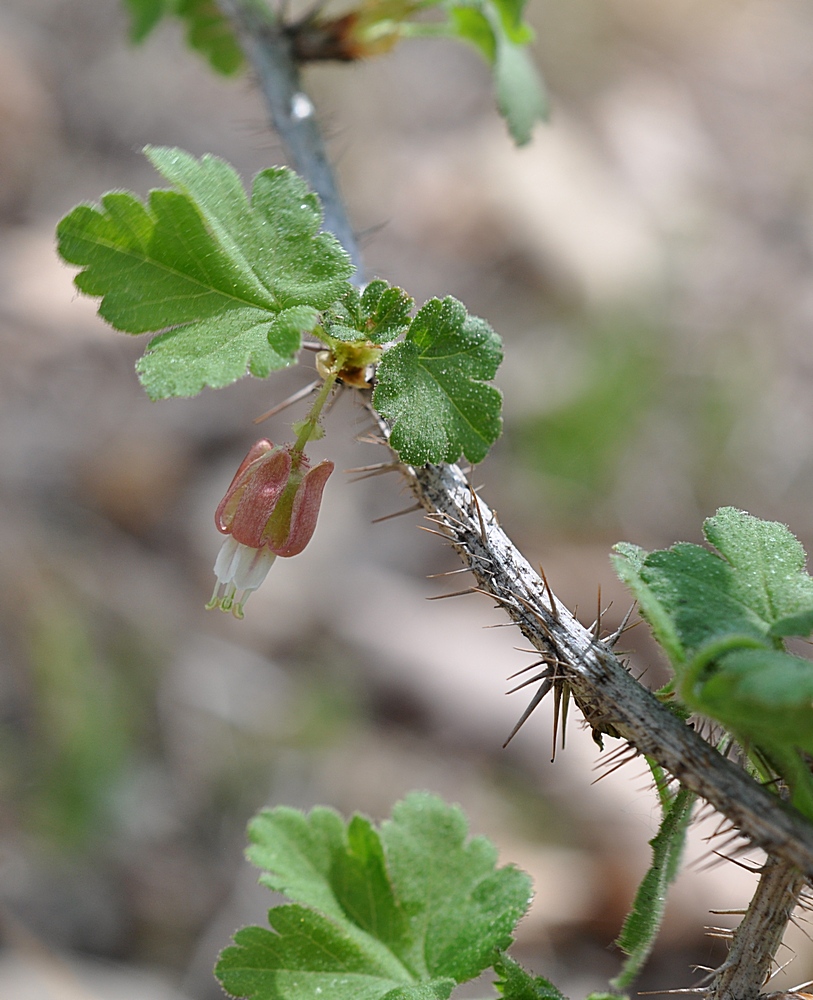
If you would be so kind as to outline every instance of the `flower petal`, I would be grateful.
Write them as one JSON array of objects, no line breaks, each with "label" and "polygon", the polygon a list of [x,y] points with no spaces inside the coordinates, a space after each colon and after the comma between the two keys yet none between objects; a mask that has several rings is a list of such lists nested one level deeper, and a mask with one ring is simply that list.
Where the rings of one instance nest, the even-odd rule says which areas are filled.
[{"label": "flower petal", "polygon": [[252,466],[259,464],[268,453],[274,451],[276,447],[268,439],[260,439],[251,448],[241,463],[215,513],[215,520],[218,530],[224,533],[229,532],[232,519],[243,488],[248,482],[253,474]]},{"label": "flower petal", "polygon": [[244,486],[239,487],[239,495],[228,529],[239,542],[253,548],[259,548],[263,543],[263,533],[274,510],[290,478],[292,459],[288,449],[280,448],[267,453],[256,463],[249,467],[247,479]]},{"label": "flower petal", "polygon": [[334,465],[332,461],[325,460],[305,474],[297,489],[292,508],[288,537],[282,545],[272,547],[274,552],[280,557],[289,557],[299,554],[309,542],[315,530],[323,492],[327,480],[334,470]]}]

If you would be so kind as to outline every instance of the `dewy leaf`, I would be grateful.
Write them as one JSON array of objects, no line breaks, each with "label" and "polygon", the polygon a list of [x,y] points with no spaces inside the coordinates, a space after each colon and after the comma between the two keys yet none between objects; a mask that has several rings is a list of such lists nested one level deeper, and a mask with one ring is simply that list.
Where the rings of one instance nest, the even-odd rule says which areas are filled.
[{"label": "dewy leaf", "polygon": [[[727,507],[721,509],[704,523],[705,536],[736,571],[737,590],[741,600],[756,612],[779,635],[809,636],[813,614],[813,578],[805,571],[806,555],[801,544],[784,524],[761,520],[735,508]],[[788,631],[792,627],[803,631]]]},{"label": "dewy leaf", "polygon": [[367,819],[355,816],[347,828],[339,816],[330,809],[314,809],[307,817],[294,810],[282,808],[263,812],[248,826],[252,846],[248,852],[249,859],[264,871],[260,883],[341,921],[350,918],[354,924],[381,940],[396,953],[404,950],[409,932],[407,921],[395,899],[386,871],[379,837]]},{"label": "dewy leaf", "polygon": [[325,327],[331,337],[344,341],[364,340],[377,344],[390,343],[406,331],[410,323],[410,314],[415,301],[401,289],[390,285],[382,279],[376,279],[368,284],[362,292],[351,286],[340,300],[335,303],[325,317]]},{"label": "dewy leaf", "polygon": [[[235,945],[222,951],[214,972],[224,988],[231,996],[259,1000],[309,1000],[322,994],[341,1000],[378,1000],[396,993],[406,1000],[423,1000],[423,996],[447,1000],[455,983],[450,979],[425,984],[405,983],[403,972],[380,961],[347,933],[347,928],[310,909],[293,904],[272,908],[269,913],[270,930],[258,927],[247,927],[234,935]],[[433,988],[433,992],[426,992],[426,986]]]},{"label": "dewy leaf", "polygon": [[404,960],[423,976],[452,976],[458,983],[473,978],[490,965],[494,948],[507,948],[515,925],[530,903],[531,887],[528,875],[511,866],[496,870],[496,849],[484,836],[468,840],[468,826],[460,809],[445,805],[439,798],[425,793],[412,793],[394,807],[391,819],[382,825],[382,839],[392,884],[410,923],[413,939]]},{"label": "dewy leaf", "polygon": [[527,876],[510,867],[495,870],[495,848],[481,837],[466,843],[466,825],[460,811],[427,794],[415,794],[396,806],[392,819],[379,833],[366,818],[355,816],[347,826],[333,810],[318,808],[306,816],[286,807],[263,811],[250,825],[250,860],[264,870],[260,882],[297,902],[270,910],[270,929],[248,928],[235,935],[235,946],[224,950],[216,971],[224,988],[234,996],[265,1000],[296,1000],[324,993],[341,1000],[446,1000],[456,983],[477,975],[489,964],[495,946],[508,944],[514,925],[527,906],[531,890]]},{"label": "dewy leaf", "polygon": [[497,977],[494,986],[506,1000],[568,1000],[548,979],[533,976],[509,956],[500,952],[494,962],[494,967]]},{"label": "dewy leaf", "polygon": [[177,190],[153,190],[146,205],[127,192],[105,194],[100,208],[81,204],[61,221],[57,230],[59,251],[64,259],[83,268],[74,281],[83,293],[103,298],[98,311],[116,329],[131,333],[165,331],[151,342],[137,369],[152,398],[195,394],[205,386],[222,387],[248,372],[261,376],[290,364],[301,343],[301,331],[313,329],[317,311],[326,307],[345,289],[353,265],[333,237],[319,232],[321,217],[318,201],[295,174],[281,167],[264,171],[255,178],[250,204],[234,169],[211,155],[198,160],[179,150],[150,148],[147,152],[153,163]]},{"label": "dewy leaf", "polygon": [[484,383],[494,377],[502,357],[501,340],[485,321],[467,315],[465,307],[453,297],[428,301],[413,319],[405,340],[386,352],[378,368],[373,406],[393,424],[390,442],[404,462],[413,465],[457,461],[462,453],[473,463],[481,461],[501,432],[501,395],[497,389]]},{"label": "dewy leaf", "polygon": [[802,546],[783,524],[762,521],[734,508],[723,508],[705,522],[704,533],[719,553],[691,543],[680,543],[667,550],[645,553],[627,545],[616,546],[615,566],[622,579],[631,587],[658,641],[664,646],[674,666],[678,666],[713,639],[729,635],[751,636],[769,642],[772,637],[788,635],[808,635],[813,621],[813,579],[804,571],[805,555]]}]

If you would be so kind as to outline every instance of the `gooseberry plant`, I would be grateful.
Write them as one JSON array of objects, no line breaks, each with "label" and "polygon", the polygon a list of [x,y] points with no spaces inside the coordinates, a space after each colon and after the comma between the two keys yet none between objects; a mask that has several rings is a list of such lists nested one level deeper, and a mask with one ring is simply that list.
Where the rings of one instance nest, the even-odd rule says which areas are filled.
[{"label": "gooseberry plant", "polygon": [[[190,42],[220,71],[231,72],[250,59],[269,102],[272,120],[304,178],[284,167],[258,173],[248,195],[237,173],[222,159],[151,146],[144,152],[169,186],[141,198],[117,191],[71,211],[58,226],[59,253],[78,269],[77,289],[100,299],[99,314],[120,332],[153,335],[136,369],[150,399],[185,396],[287,368],[305,348],[317,350],[312,404],[285,444],[258,441],[249,450],[215,512],[216,527],[227,536],[215,565],[217,581],[209,606],[243,617],[245,603],[277,558],[298,555],[310,540],[334,464],[327,459],[312,467],[305,449],[323,434],[322,411],[339,383],[363,392],[408,485],[474,576],[477,590],[493,597],[539,652],[529,683],[538,687],[517,729],[551,690],[557,706],[574,699],[600,746],[605,738],[623,739],[650,767],[663,814],[647,873],[617,942],[626,960],[604,996],[623,996],[652,950],[697,798],[705,799],[767,857],[754,898],[733,938],[728,958],[697,990],[716,1000],[754,1000],[763,988],[786,923],[813,870],[813,665],[784,646],[813,632],[813,586],[802,547],[786,527],[725,507],[705,523],[708,547],[686,544],[650,554],[628,543],[617,546],[613,561],[668,658],[674,679],[654,694],[632,678],[612,650],[619,635],[580,625],[516,549],[455,462],[480,462],[501,432],[500,393],[492,384],[503,353],[498,334],[451,296],[416,306],[407,292],[380,279],[364,281],[357,247],[325,159],[312,104],[300,85],[299,64],[319,58],[350,60],[385,51],[402,38],[439,34],[472,42],[493,66],[497,102],[516,141],[525,142],[544,109],[543,92],[527,58],[523,0],[367,0],[351,12],[329,18],[320,9],[290,23],[257,0],[128,0],[138,40],[165,14],[186,20]],[[262,871],[260,882],[291,900],[270,910],[268,927],[243,928],[220,957],[215,974],[230,995],[258,1000],[297,1000],[327,995],[341,999],[440,1000],[490,967],[507,1000],[564,1000],[549,980],[528,973],[505,953],[532,894],[528,877],[511,865],[497,869],[495,849],[482,837],[470,839],[460,810],[427,793],[412,793],[379,828],[360,815],[346,823],[332,810],[265,809],[249,826],[249,859]],[[705,739],[689,720],[692,713],[709,721]]]}]

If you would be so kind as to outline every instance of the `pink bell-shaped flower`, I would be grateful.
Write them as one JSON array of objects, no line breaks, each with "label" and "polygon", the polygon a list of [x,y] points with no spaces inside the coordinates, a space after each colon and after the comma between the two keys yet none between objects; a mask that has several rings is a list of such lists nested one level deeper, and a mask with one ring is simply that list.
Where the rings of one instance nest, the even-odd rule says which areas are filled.
[{"label": "pink bell-shaped flower", "polygon": [[311,469],[305,455],[287,446],[276,446],[264,439],[254,444],[241,464],[215,513],[215,522],[219,531],[228,535],[219,553],[214,567],[217,583],[207,608],[219,607],[224,611],[231,611],[238,618],[243,618],[243,607],[250,594],[260,586],[277,556],[288,557],[301,553],[314,533],[324,486],[335,466],[327,459]]}]

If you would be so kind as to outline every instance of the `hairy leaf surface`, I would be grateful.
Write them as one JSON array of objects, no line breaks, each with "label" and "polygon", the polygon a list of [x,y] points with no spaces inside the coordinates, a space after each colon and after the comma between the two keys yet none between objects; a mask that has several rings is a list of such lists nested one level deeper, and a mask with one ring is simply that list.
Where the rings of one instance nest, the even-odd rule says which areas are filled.
[{"label": "hairy leaf surface", "polygon": [[616,545],[614,561],[618,573],[635,595],[643,612],[676,668],[711,640],[727,635],[751,636],[768,642],[776,636],[809,635],[813,621],[813,580],[804,570],[806,553],[787,527],[776,522],[765,522],[733,508],[722,508],[704,523],[704,533],[717,552],[689,543],[680,543],[667,550],[648,553],[627,544]]},{"label": "hairy leaf surface", "polygon": [[533,976],[529,973],[518,963],[508,955],[501,953],[495,958],[494,967],[497,977],[494,985],[503,997],[507,1000],[568,1000],[549,980],[539,976]]},{"label": "hairy leaf surface", "polygon": [[177,149],[149,148],[146,154],[175,189],[152,191],[146,204],[128,192],[113,192],[102,197],[100,207],[80,205],[61,221],[57,229],[59,251],[65,260],[82,268],[74,283],[83,293],[101,298],[99,312],[114,328],[131,333],[165,331],[150,343],[137,369],[150,397],[194,395],[205,386],[225,386],[248,372],[260,376],[290,364],[301,343],[301,331],[313,329],[319,311],[344,291],[353,266],[333,236],[319,232],[321,214],[318,200],[295,174],[284,168],[267,169],[256,176],[250,202],[235,171],[221,159],[205,155],[200,161]]},{"label": "hairy leaf surface", "polygon": [[610,984],[619,991],[625,991],[639,974],[654,945],[665,912],[668,888],[676,877],[696,796],[688,789],[681,789],[671,797],[663,810],[662,822],[656,836],[649,842],[652,849],[652,862],[637,891],[632,909],[628,915],[616,943],[628,958],[621,972]]},{"label": "hairy leaf surface", "polygon": [[409,328],[411,311],[415,301],[401,289],[390,285],[382,279],[377,279],[367,284],[363,291],[351,286],[340,300],[335,303],[325,318],[326,329],[330,336],[345,341],[366,340],[376,344],[388,344],[396,339]]},{"label": "hairy leaf surface", "polygon": [[235,945],[224,950],[216,970],[223,987],[234,996],[263,1000],[298,998],[325,993],[343,1000],[360,997],[372,1000],[446,1000],[455,984],[474,977],[490,964],[495,948],[508,945],[514,925],[529,904],[530,886],[527,876],[512,867],[495,869],[496,851],[485,838],[468,839],[465,820],[459,810],[426,793],[414,793],[395,807],[392,818],[379,831],[365,818],[357,815],[346,825],[334,811],[319,807],[306,815],[285,807],[262,812],[251,824],[249,858],[264,871],[259,881],[296,902],[269,911],[270,929],[246,928],[235,935]]},{"label": "hairy leaf surface", "polygon": [[467,314],[464,306],[453,297],[428,301],[413,319],[405,340],[386,352],[379,366],[373,406],[393,424],[391,442],[405,463],[415,465],[457,461],[463,453],[471,462],[480,462],[501,432],[501,394],[486,382],[494,377],[502,357],[501,340],[485,321]]}]

